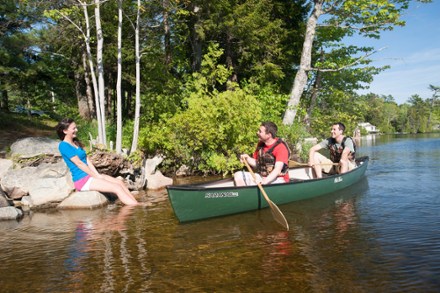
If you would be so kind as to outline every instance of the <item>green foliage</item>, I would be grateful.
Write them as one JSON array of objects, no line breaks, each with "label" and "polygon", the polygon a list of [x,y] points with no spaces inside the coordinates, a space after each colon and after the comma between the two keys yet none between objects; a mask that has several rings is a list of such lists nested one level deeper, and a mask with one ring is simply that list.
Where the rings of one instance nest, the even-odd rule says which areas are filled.
[{"label": "green foliage", "polygon": [[97,122],[96,120],[90,121],[85,121],[78,117],[79,118],[71,118],[74,119],[76,124],[77,124],[78,131],[77,136],[80,141],[87,147],[89,147],[90,140],[90,136],[94,139],[96,139],[98,135],[98,130]]},{"label": "green foliage", "polygon": [[303,162],[308,162],[309,156],[309,152],[313,145],[311,142],[306,142],[301,144],[301,151],[299,153],[300,160]]},{"label": "green foliage", "polygon": [[[307,130],[304,124],[295,123],[291,125],[287,125],[279,124],[278,131],[278,136],[282,138],[288,145],[292,154],[298,155],[302,159],[304,159],[304,156],[308,154],[307,146],[303,145],[303,140],[308,137],[311,137],[310,133]],[[297,149],[297,144],[301,144],[301,149]]]},{"label": "green foliage", "polygon": [[128,120],[130,121],[125,122],[122,129],[123,136],[122,139],[122,148],[127,148],[127,149],[131,148],[131,145],[133,137],[134,121],[132,120]]},{"label": "green foliage", "polygon": [[413,105],[408,110],[407,114],[408,116],[408,124],[409,132],[414,133],[423,133],[428,131],[427,127],[428,127],[429,108],[429,104],[418,95],[413,95],[408,101]]},{"label": "green foliage", "polygon": [[195,72],[190,75],[187,75],[186,79],[185,88],[183,95],[185,97],[190,97],[194,95],[202,95],[217,91],[217,86],[221,86],[225,85],[228,79],[232,72],[232,69],[225,68],[226,66],[219,64],[219,59],[223,54],[223,49],[221,49],[217,43],[210,43],[208,48],[208,52],[204,56],[202,63],[201,62],[202,67],[200,72]]},{"label": "green foliage", "polygon": [[138,168],[142,167],[143,162],[144,158],[144,154],[140,150],[136,150],[136,151],[129,154],[128,159],[130,161],[134,168]]},{"label": "green foliage", "polygon": [[248,95],[242,90],[237,88],[233,91],[227,91],[212,95],[194,95],[185,100],[188,104],[187,109],[178,113],[172,117],[166,117],[157,125],[153,127],[143,128],[140,135],[143,139],[140,143],[141,147],[145,149],[150,154],[160,150],[168,157],[172,157],[176,166],[184,164],[194,170],[199,170],[205,173],[212,171],[226,173],[240,166],[237,156],[238,154],[251,151],[249,147],[255,145],[255,132],[261,120],[260,105],[255,97]]},{"label": "green foliage", "polygon": [[262,116],[262,121],[274,121],[277,125],[281,125],[282,118],[289,96],[286,94],[281,93],[277,90],[276,85],[272,84],[259,85],[259,84],[253,82],[251,83],[245,83],[244,90],[250,94],[255,95],[260,103],[263,110]]},{"label": "green foliage", "polygon": [[[85,120],[77,115],[75,116],[63,116],[73,119],[77,125],[78,131],[77,136],[80,141],[85,145],[88,149],[90,145],[90,139],[96,140],[98,133],[98,125],[96,120]],[[108,136],[108,146],[110,146],[109,142],[111,141],[115,142],[116,132],[116,128],[115,123],[108,123],[106,129]]]},{"label": "green foliage", "polygon": [[342,122],[346,127],[346,133],[351,133],[356,127],[358,122],[363,121],[359,118],[359,114],[354,106],[355,104],[352,94],[338,89],[333,89],[331,96],[321,100],[318,105],[318,107],[315,107],[312,113],[311,134],[320,138],[327,137],[333,123]]}]

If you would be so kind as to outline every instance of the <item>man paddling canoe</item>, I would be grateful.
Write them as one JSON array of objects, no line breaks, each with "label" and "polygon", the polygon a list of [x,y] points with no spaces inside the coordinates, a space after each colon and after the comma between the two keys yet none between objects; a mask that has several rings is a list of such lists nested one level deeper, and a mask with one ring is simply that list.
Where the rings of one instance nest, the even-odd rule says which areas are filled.
[{"label": "man paddling canoe", "polygon": [[256,183],[252,178],[251,173],[242,171],[234,173],[234,179],[236,186],[255,185],[259,183],[263,184],[281,183],[289,182],[288,165],[288,161],[290,156],[290,152],[285,142],[278,138],[277,137],[277,131],[278,129],[275,123],[271,122],[263,122],[260,127],[257,133],[259,140],[257,147],[251,158],[248,154],[243,154],[239,157],[242,162],[247,161],[250,166],[256,170]]}]

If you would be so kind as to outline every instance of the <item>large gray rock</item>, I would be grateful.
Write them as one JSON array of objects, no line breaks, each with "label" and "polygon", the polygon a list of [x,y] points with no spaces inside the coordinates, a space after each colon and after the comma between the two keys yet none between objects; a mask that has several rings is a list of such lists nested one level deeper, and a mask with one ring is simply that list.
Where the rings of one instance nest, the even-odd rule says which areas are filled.
[{"label": "large gray rock", "polygon": [[12,160],[4,159],[0,158],[0,182],[5,173],[11,169],[13,165],[13,161]]},{"label": "large gray rock", "polygon": [[144,166],[144,172],[147,189],[150,189],[155,190],[160,189],[172,184],[173,182],[172,178],[167,177],[163,175],[160,171],[156,171],[157,166],[163,161],[163,157],[159,156],[155,156],[155,157],[151,159],[147,159]]},{"label": "large gray rock", "polygon": [[163,161],[163,157],[161,156],[156,156],[152,158],[146,160],[144,165],[145,173],[146,175],[150,175],[155,173],[157,166]]},{"label": "large gray rock", "polygon": [[21,210],[11,206],[9,207],[1,207],[0,210],[0,220],[15,220],[23,216],[23,214]]},{"label": "large gray rock", "polygon": [[93,208],[100,207],[107,205],[109,201],[104,195],[96,191],[84,191],[82,192],[75,192],[61,202],[58,206],[58,208],[63,209],[85,209],[83,208],[89,209]]},{"label": "large gray rock", "polygon": [[156,173],[150,175],[146,175],[147,183],[147,189],[155,190],[163,188],[169,185],[172,185],[173,181],[173,179],[165,176],[159,171],[154,172]]},{"label": "large gray rock", "polygon": [[22,169],[13,169],[8,171],[3,177],[0,183],[3,190],[7,193],[10,198],[15,199],[19,199],[24,196],[28,194],[30,186],[34,180],[37,175],[38,171],[38,167],[27,167]]},{"label": "large gray rock", "polygon": [[65,199],[71,193],[73,189],[70,185],[67,176],[56,178],[41,178],[40,180],[36,180],[29,190],[29,195],[31,198],[33,205],[37,206],[46,204],[52,202],[59,202]]},{"label": "large gray rock", "polygon": [[4,191],[3,191],[0,186],[0,208],[3,207],[5,207],[10,206],[10,205],[8,201],[7,196]]},{"label": "large gray rock", "polygon": [[29,137],[18,140],[11,145],[11,155],[15,157],[24,158],[29,158],[41,155],[48,155],[61,156],[58,150],[59,141],[55,140],[45,137]]},{"label": "large gray rock", "polygon": [[70,194],[73,190],[73,184],[70,173],[63,161],[55,164],[43,164],[36,167],[27,167],[20,169],[9,170],[4,176],[1,182],[1,186],[11,199],[19,199],[24,196],[29,195],[31,199],[29,201],[33,207],[51,202],[60,202]]}]

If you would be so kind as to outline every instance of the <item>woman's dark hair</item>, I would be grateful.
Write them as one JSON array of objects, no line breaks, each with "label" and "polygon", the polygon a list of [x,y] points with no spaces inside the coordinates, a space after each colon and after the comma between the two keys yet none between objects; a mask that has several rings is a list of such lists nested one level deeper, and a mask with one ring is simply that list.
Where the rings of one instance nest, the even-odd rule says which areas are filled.
[{"label": "woman's dark hair", "polygon": [[[68,129],[68,128],[74,121],[73,119],[69,118],[65,118],[61,120],[56,127],[56,131],[58,136],[60,140],[64,140],[65,136],[64,130]],[[76,138],[73,139],[74,144],[82,148],[85,146]]]}]

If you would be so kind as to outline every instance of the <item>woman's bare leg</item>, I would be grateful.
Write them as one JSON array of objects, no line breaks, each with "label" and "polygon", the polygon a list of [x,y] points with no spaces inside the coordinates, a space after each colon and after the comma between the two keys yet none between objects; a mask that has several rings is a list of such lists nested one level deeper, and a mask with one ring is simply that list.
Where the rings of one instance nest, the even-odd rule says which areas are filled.
[{"label": "woman's bare leg", "polygon": [[135,199],[134,197],[129,190],[122,180],[113,177],[108,175],[102,174],[101,174],[104,178],[104,179],[108,181],[113,182],[121,186],[127,194],[128,194],[134,199]]},{"label": "woman's bare leg", "polygon": [[94,178],[90,185],[90,190],[93,190],[101,192],[115,193],[122,202],[127,205],[137,205],[138,203],[134,197],[128,190],[123,183],[123,182],[115,178],[107,176],[114,179],[120,181],[121,184],[112,180],[111,181],[106,179],[105,174],[104,178]]}]

